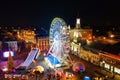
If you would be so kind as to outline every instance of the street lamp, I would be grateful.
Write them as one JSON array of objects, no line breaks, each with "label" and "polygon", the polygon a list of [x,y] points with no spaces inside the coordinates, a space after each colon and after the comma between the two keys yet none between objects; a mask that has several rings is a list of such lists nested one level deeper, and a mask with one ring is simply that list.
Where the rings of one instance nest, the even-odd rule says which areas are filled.
[{"label": "street lamp", "polygon": [[114,38],[116,36],[112,34],[111,33],[110,38]]}]

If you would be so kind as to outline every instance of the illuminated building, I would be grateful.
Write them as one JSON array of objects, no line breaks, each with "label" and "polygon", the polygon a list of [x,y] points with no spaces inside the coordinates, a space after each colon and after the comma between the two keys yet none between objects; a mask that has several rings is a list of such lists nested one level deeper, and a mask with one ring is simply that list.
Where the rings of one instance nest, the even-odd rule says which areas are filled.
[{"label": "illuminated building", "polygon": [[35,32],[34,31],[29,29],[27,30],[22,29],[24,30],[19,30],[17,33],[17,35],[18,39],[23,40],[27,43],[35,43],[36,41],[35,36]]},{"label": "illuminated building", "polygon": [[92,40],[92,29],[86,28],[83,29],[83,27],[82,29],[79,21],[81,20],[78,18],[76,20],[76,25],[75,29],[71,29],[70,32],[70,36],[71,40],[75,39],[75,37],[79,38],[81,40]]},{"label": "illuminated building", "polygon": [[38,38],[37,43],[39,45],[37,45],[39,48],[41,52],[47,52],[49,49],[49,38],[47,37],[43,38]]},{"label": "illuminated building", "polygon": [[100,53],[100,59],[101,57],[100,66],[109,71],[113,73],[115,73],[120,74],[120,56],[112,54],[107,53],[107,54]]},{"label": "illuminated building", "polygon": [[80,22],[80,18],[77,18],[76,21],[76,25],[75,29],[70,29],[69,33],[70,32],[71,48],[71,49],[75,55],[79,55],[81,46],[83,42],[85,42],[89,43],[92,39],[92,29],[82,29],[81,26]]},{"label": "illuminated building", "polygon": [[81,47],[81,52],[79,56],[81,58],[94,64],[94,65],[98,65],[99,67],[100,56],[99,58],[99,53],[94,53],[89,50],[85,50],[82,48]]},{"label": "illuminated building", "polygon": [[81,58],[87,61],[92,63],[93,64],[101,67],[101,68],[106,70],[112,73],[112,75],[119,75],[120,73],[120,64],[119,66],[120,62],[120,56],[118,55],[112,54],[105,52],[104,53],[102,52],[94,53],[90,51],[84,50],[82,47],[81,49],[80,58]]},{"label": "illuminated building", "polygon": [[8,44],[8,48],[14,50],[12,51],[17,51],[18,47],[18,42],[16,41],[5,41],[7,42],[4,42]]}]

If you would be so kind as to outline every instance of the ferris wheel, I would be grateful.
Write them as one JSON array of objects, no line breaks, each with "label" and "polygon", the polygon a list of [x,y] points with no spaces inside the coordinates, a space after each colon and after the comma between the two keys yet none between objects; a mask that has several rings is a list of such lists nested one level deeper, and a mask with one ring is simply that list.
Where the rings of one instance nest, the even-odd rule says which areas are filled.
[{"label": "ferris wheel", "polygon": [[67,34],[65,33],[68,33],[67,26],[65,22],[62,18],[54,18],[51,24],[50,31],[50,45],[52,45],[55,40],[60,40],[58,39],[65,40],[66,40]]},{"label": "ferris wheel", "polygon": [[62,18],[54,18],[51,24],[50,31],[49,39],[50,41],[50,48],[48,52],[48,54],[51,54],[57,58],[61,61],[66,60],[68,58],[68,54],[70,50],[69,45],[69,35],[68,28],[65,22]]}]

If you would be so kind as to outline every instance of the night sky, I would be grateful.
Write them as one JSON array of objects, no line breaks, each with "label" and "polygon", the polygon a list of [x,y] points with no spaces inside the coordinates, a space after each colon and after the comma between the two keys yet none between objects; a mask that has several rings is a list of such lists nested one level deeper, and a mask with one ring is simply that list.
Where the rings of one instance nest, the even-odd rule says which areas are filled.
[{"label": "night sky", "polygon": [[4,1],[0,1],[0,25],[3,26],[3,25],[10,26],[21,26],[19,25],[26,26],[40,26],[45,28],[49,28],[50,26],[51,21],[56,17],[60,17],[64,19],[68,25],[74,26],[75,25],[75,21],[77,17],[80,17],[81,19],[81,24],[87,24],[85,25],[91,24],[95,24],[99,25],[104,24],[108,24],[112,25],[116,24],[120,24],[120,7],[119,2],[115,2],[115,0],[27,0],[18,0],[12,1],[14,0],[8,0],[10,1],[2,0]]}]

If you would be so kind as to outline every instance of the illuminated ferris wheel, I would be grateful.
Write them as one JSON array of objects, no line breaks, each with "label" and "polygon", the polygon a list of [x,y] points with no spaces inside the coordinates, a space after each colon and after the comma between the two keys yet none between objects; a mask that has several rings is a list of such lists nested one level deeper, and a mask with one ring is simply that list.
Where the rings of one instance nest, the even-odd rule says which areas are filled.
[{"label": "illuminated ferris wheel", "polygon": [[51,24],[50,31],[50,36],[49,34],[50,40],[49,38],[50,42],[50,47],[51,45],[49,52],[47,53],[51,54],[57,58],[61,61],[62,60],[66,60],[67,57],[68,59],[68,54],[70,50],[69,43],[69,35],[68,28],[65,22],[62,18],[54,18]]},{"label": "illuminated ferris wheel", "polygon": [[67,26],[65,22],[62,18],[54,18],[54,19],[51,24],[50,31],[50,45],[52,45],[55,40],[60,40],[58,39],[65,40],[66,40],[67,34],[68,33]]}]

